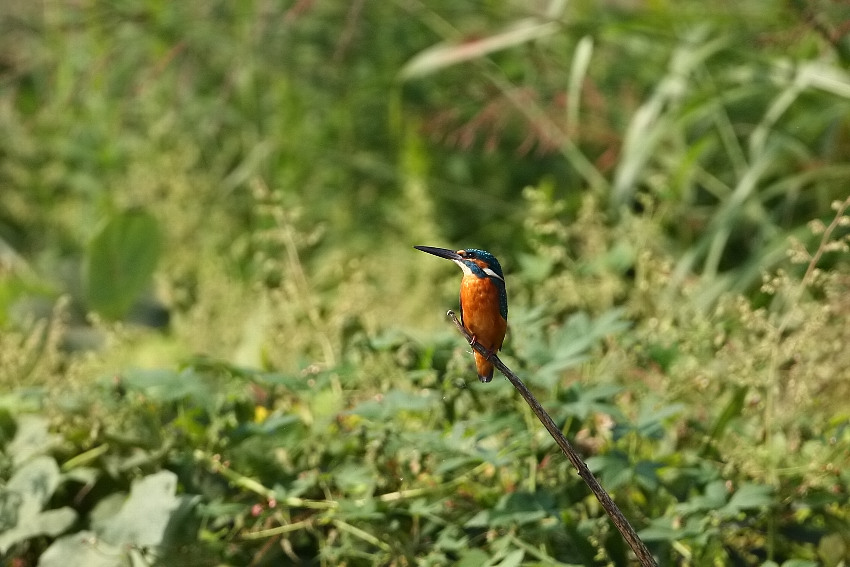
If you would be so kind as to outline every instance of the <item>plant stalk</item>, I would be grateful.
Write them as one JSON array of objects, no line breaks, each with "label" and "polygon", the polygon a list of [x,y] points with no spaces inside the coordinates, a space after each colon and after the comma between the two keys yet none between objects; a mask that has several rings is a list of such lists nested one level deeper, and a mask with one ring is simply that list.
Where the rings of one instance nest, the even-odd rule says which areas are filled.
[{"label": "plant stalk", "polygon": [[656,561],[636,532],[607,492],[601,485],[546,411],[517,375],[500,360],[497,355],[476,342],[458,319],[454,312],[450,310],[447,314],[472,348],[492,362],[499,371],[504,374],[529,405],[535,414],[596,497],[643,567],[657,567]]}]

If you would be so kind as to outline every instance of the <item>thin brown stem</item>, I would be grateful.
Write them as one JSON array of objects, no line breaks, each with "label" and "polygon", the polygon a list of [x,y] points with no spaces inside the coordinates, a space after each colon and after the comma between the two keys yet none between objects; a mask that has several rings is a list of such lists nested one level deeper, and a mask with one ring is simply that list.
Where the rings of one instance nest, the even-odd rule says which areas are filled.
[{"label": "thin brown stem", "polygon": [[535,414],[596,497],[637,558],[642,567],[650,567],[657,566],[655,559],[610,496],[601,485],[546,411],[516,374],[507,367],[496,355],[477,343],[460,322],[453,311],[448,311],[448,315],[472,348],[488,359],[500,372],[504,374],[529,405]]}]

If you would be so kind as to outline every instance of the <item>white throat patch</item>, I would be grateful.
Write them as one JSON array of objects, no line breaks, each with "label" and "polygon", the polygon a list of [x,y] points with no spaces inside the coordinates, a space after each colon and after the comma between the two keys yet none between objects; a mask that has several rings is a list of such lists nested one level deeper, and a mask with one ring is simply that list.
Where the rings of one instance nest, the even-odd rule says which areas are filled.
[{"label": "white throat patch", "polygon": [[459,260],[452,260],[458,265],[459,265],[463,272],[464,276],[469,276],[473,275],[472,271],[471,270],[463,261]]}]

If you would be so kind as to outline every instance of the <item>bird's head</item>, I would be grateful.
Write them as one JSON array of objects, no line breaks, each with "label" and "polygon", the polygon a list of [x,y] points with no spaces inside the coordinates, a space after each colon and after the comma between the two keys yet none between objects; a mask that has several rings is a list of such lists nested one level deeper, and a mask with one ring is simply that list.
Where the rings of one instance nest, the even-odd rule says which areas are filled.
[{"label": "bird's head", "polygon": [[504,283],[504,275],[500,264],[496,257],[485,250],[470,248],[455,251],[447,249],[427,246],[413,246],[418,250],[443,258],[451,260],[460,266],[465,275],[473,275],[480,278],[485,278],[490,277],[498,280]]}]

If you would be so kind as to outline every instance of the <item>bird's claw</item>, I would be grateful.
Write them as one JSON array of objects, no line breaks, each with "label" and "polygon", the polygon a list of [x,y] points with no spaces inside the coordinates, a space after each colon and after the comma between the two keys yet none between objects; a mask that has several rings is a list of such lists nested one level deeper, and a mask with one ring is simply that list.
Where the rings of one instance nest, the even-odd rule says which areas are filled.
[{"label": "bird's claw", "polygon": [[471,336],[470,344],[474,349],[476,344],[477,345],[482,348],[483,352],[483,356],[489,360],[494,356],[495,356],[495,352],[487,348],[483,345],[477,341],[477,337],[474,335]]}]

